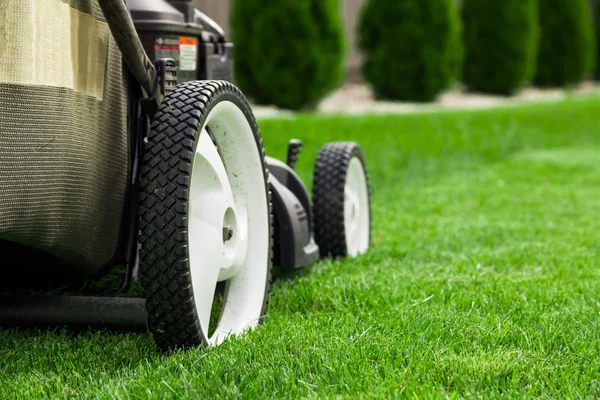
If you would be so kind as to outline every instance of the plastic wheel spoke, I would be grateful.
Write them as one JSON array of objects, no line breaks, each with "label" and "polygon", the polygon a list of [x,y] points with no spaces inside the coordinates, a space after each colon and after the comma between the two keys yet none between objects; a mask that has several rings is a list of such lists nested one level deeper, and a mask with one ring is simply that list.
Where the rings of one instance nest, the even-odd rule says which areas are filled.
[{"label": "plastic wheel spoke", "polygon": [[236,244],[236,253],[235,258],[233,262],[233,267],[239,267],[243,265],[246,261],[248,250],[248,240],[249,242],[248,233],[248,226],[247,217],[245,221],[241,221],[241,217],[246,215],[246,213],[238,213],[238,236]]},{"label": "plastic wheel spoke", "polygon": [[344,191],[346,205],[345,208],[346,221],[350,222],[351,225],[349,227],[352,233],[356,230],[358,217],[360,212],[360,202],[357,195],[350,188],[346,187]]},{"label": "plastic wheel spoke", "polygon": [[197,264],[193,269],[192,277],[193,281],[195,304],[201,326],[204,332],[208,332],[211,313],[219,272],[224,261],[222,250],[223,246],[220,242],[218,235],[211,235],[211,239],[205,237],[205,241],[202,245],[203,256],[200,260],[196,259]]},{"label": "plastic wheel spoke", "polygon": [[355,215],[357,215],[360,211],[360,202],[357,195],[353,191],[346,187],[344,193],[350,207],[349,208],[350,212],[353,208],[355,211]]},{"label": "plastic wheel spoke", "polygon": [[[197,148],[197,154],[204,158],[212,170],[214,174],[210,174],[217,178],[217,182],[224,195],[225,206],[228,207],[235,208],[232,191],[228,176],[222,160],[207,131],[204,129],[200,136]],[[197,172],[202,173],[202,170]]]}]

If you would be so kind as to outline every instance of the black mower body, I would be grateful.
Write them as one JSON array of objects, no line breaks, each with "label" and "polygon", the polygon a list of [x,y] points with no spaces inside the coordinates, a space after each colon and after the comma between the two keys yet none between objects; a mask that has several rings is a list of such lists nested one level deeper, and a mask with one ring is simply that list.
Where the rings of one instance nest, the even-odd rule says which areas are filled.
[{"label": "black mower body", "polygon": [[299,268],[315,262],[319,259],[319,249],[314,239],[312,221],[312,215],[310,199],[305,187],[300,178],[289,165],[271,157],[267,157],[267,165],[269,170],[274,214],[275,235],[274,264],[283,268]]}]

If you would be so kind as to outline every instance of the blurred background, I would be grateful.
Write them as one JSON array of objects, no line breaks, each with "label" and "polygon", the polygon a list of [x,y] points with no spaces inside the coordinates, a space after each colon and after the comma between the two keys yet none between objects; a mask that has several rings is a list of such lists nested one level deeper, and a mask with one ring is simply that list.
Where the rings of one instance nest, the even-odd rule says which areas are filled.
[{"label": "blurred background", "polygon": [[234,45],[235,81],[251,102],[257,114],[305,111],[359,113],[378,110],[397,112],[428,107],[473,108],[517,101],[555,100],[571,94],[597,92],[600,80],[598,12],[600,0],[301,0],[194,0],[197,7],[221,25]]},{"label": "blurred background", "polygon": [[[349,47],[346,53],[344,61],[346,72],[346,79],[351,82],[356,81],[362,81],[360,69],[361,61],[360,51],[356,41],[356,32],[361,10],[369,0],[338,0],[339,11],[344,23],[344,32],[346,36]],[[194,0],[195,6],[207,14],[224,28],[228,36],[231,32],[230,23],[230,18],[232,6],[235,0]],[[588,2],[592,15],[593,21],[595,21],[596,7],[600,1],[598,0],[584,0]],[[453,0],[457,7],[461,7],[463,0]],[[266,5],[272,4],[278,1],[261,0]],[[488,3],[486,0],[481,3]]]},{"label": "blurred background", "polygon": [[[352,81],[360,80],[360,54],[355,43],[355,32],[359,11],[367,0],[339,0],[340,15],[343,17],[345,32],[349,41],[352,45],[347,53],[345,60],[346,68],[348,72],[348,79]],[[208,15],[223,27],[228,35],[230,32],[230,11],[233,0],[194,0],[195,6]],[[269,1],[265,0],[265,4],[269,4]]]}]

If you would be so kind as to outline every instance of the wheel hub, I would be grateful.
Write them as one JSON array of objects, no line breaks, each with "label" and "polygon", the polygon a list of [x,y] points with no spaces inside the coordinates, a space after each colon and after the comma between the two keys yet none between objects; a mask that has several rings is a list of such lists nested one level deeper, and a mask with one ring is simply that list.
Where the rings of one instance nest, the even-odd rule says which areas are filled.
[{"label": "wheel hub", "polygon": [[223,228],[223,242],[225,243],[232,239],[234,232],[230,225],[225,225]]}]

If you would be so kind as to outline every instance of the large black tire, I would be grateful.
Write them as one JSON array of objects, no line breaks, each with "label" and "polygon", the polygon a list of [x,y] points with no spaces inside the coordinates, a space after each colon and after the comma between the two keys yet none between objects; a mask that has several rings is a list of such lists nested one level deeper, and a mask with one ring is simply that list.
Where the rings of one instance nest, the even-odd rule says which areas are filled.
[{"label": "large black tire", "polygon": [[358,159],[364,171],[366,184],[368,219],[368,226],[363,227],[368,230],[368,245],[371,241],[371,192],[364,155],[358,144],[353,142],[332,142],[324,145],[320,150],[316,160],[312,192],[315,240],[320,249],[321,258],[329,257],[336,258],[349,256],[349,249],[346,237],[346,226],[344,214],[345,197],[344,193],[348,169],[352,159]]},{"label": "large black tire", "polygon": [[[148,327],[161,351],[207,344],[208,332],[203,332],[197,315],[190,275],[187,228],[188,224],[187,205],[189,201],[190,181],[196,146],[200,135],[199,131],[213,107],[223,101],[230,101],[242,110],[254,134],[254,139],[261,158],[268,200],[269,218],[272,216],[270,187],[267,180],[268,173],[265,158],[265,152],[259,130],[248,102],[239,89],[230,83],[222,81],[194,81],[180,84],[165,98],[155,115],[144,151],[141,181],[139,212],[140,218],[140,278],[148,316]],[[270,286],[272,249],[272,221],[269,220],[269,247],[267,281],[260,323],[266,311]]]}]

